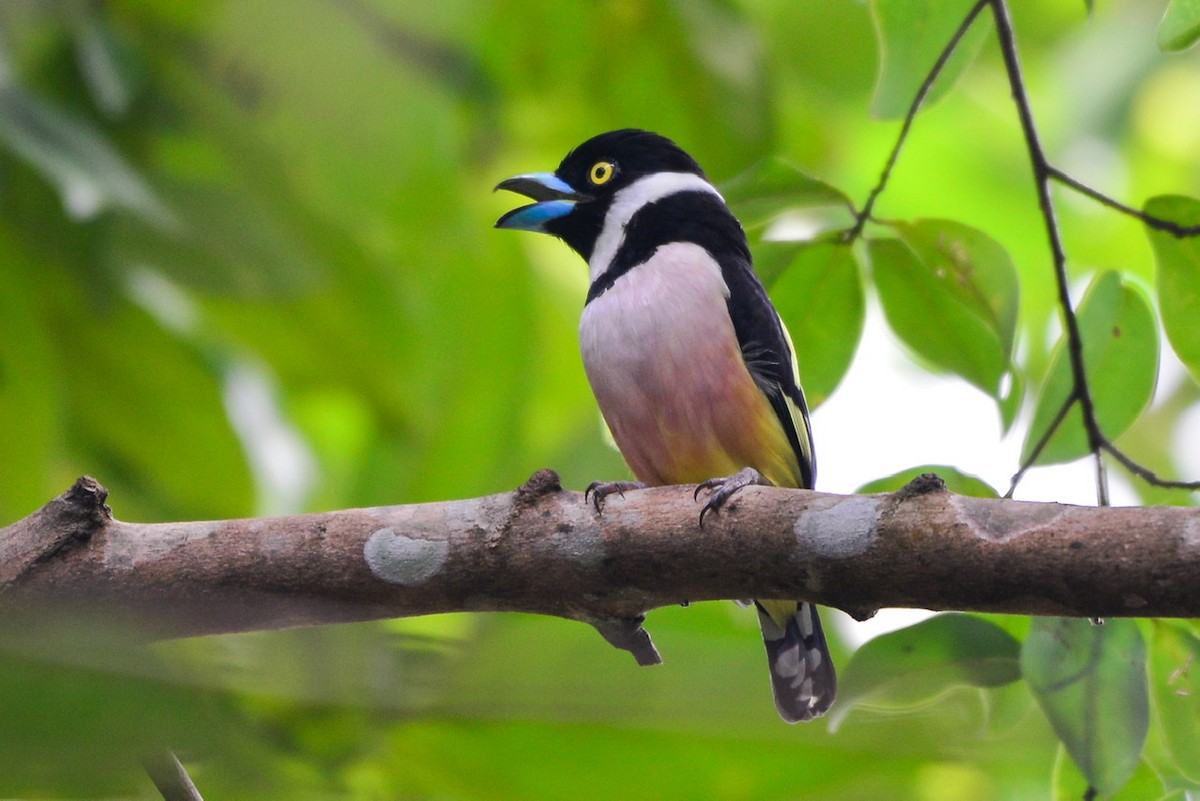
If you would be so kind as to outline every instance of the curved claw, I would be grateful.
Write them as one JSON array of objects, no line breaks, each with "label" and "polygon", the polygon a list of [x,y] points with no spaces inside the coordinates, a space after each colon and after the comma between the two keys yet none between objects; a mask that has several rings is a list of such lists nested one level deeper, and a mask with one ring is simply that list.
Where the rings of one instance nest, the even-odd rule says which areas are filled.
[{"label": "curved claw", "polygon": [[771,482],[755,469],[750,467],[746,467],[731,476],[712,478],[698,484],[694,493],[694,500],[697,500],[701,491],[713,491],[700,513],[700,526],[703,527],[705,516],[711,512],[718,512],[732,496],[745,487],[753,485],[771,486]]},{"label": "curved claw", "polygon": [[642,489],[647,486],[641,482],[623,481],[606,482],[598,481],[592,481],[585,490],[584,494],[586,503],[590,495],[592,504],[598,515],[602,513],[605,499],[610,495],[615,493],[624,498],[624,490]]},{"label": "curved claw", "polygon": [[696,501],[700,493],[704,491],[710,490],[726,481],[726,478],[712,478],[701,482],[697,485],[693,494],[693,500]]}]

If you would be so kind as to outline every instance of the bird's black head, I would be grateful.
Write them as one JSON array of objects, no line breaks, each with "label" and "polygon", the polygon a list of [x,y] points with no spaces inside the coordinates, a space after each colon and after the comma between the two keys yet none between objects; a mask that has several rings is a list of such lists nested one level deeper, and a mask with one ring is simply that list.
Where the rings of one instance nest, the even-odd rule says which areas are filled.
[{"label": "bird's black head", "polygon": [[569,153],[554,174],[574,186],[584,188],[595,197],[610,196],[641,177],[658,172],[691,173],[705,177],[701,168],[694,159],[668,138],[651,132],[635,129],[625,129],[597,135],[578,146]]},{"label": "bird's black head", "polygon": [[547,233],[561,238],[585,259],[589,259],[613,200],[620,191],[646,176],[657,173],[688,173],[707,179],[696,161],[669,139],[651,132],[635,129],[625,129],[597,135],[578,146],[567,155],[554,173],[530,173],[507,179],[495,187],[523,194],[537,202],[510,211],[497,220],[496,227]]}]

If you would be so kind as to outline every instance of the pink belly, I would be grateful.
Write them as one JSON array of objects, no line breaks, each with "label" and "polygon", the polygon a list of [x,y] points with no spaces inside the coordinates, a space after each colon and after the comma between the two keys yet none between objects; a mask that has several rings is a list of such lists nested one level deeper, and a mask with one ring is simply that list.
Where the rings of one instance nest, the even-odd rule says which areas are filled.
[{"label": "pink belly", "polygon": [[719,273],[698,272],[686,260],[655,257],[655,263],[639,267],[586,307],[581,325],[581,343],[588,377],[601,410],[621,452],[637,479],[652,485],[694,483],[754,466],[777,486],[797,486],[800,480],[799,465],[780,421],[745,366],[726,307]]},{"label": "pink belly", "polygon": [[712,477],[729,475],[747,466],[756,467],[777,485],[795,485],[800,478],[784,432],[771,407],[742,364],[739,352],[714,354],[697,347],[696,359],[666,364],[658,357],[631,366],[625,381],[611,374],[593,383],[599,406],[621,452],[637,479],[653,485],[699,482]]}]

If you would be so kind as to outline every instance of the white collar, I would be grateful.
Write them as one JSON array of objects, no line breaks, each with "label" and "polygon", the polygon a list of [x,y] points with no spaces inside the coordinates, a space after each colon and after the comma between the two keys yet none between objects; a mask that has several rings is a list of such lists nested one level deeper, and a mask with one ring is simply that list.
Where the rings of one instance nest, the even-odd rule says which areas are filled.
[{"label": "white collar", "polygon": [[625,228],[633,216],[644,206],[676,193],[691,191],[709,192],[720,198],[719,192],[705,179],[693,173],[673,172],[660,172],[643,177],[616,193],[609,207],[589,261],[590,282],[595,282],[608,268],[624,240]]}]

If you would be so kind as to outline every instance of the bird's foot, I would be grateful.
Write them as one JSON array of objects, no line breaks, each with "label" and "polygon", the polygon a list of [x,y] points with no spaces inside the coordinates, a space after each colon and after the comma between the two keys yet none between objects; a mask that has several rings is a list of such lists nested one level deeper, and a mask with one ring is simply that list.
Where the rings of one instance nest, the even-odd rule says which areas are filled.
[{"label": "bird's foot", "polygon": [[609,495],[616,494],[623,496],[626,490],[646,489],[647,485],[641,482],[627,481],[617,481],[609,482],[593,481],[585,490],[585,503],[590,499],[597,513],[602,513],[604,502]]},{"label": "bird's foot", "polygon": [[709,479],[697,485],[693,498],[697,500],[700,493],[706,491],[711,493],[700,514],[700,523],[702,527],[706,513],[719,511],[729,500],[732,496],[745,487],[754,485],[765,486],[772,486],[771,482],[764,477],[760,472],[749,466],[730,476]]}]

